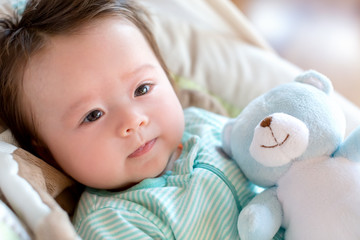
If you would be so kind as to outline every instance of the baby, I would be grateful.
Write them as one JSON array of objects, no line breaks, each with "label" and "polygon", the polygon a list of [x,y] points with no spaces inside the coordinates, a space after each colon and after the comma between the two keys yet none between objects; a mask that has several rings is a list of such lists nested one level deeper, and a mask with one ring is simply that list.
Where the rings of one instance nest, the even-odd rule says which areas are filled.
[{"label": "baby", "polygon": [[[1,79],[7,80],[5,87],[14,88],[18,97],[15,101],[15,106],[20,106],[14,112],[21,112],[21,119],[8,119],[6,123],[12,128],[11,124],[19,124],[13,131],[18,141],[22,143],[24,128],[30,137],[23,145],[27,150],[33,150],[44,159],[54,159],[61,169],[80,182],[91,187],[110,189],[128,187],[146,178],[158,176],[163,172],[171,155],[180,143],[184,126],[183,111],[168,78],[167,72],[151,34],[132,7],[122,0],[118,3],[109,1],[33,1],[26,11],[16,30],[8,30],[1,59],[13,57],[14,53],[21,54],[10,62],[2,62],[2,66],[7,64],[10,69],[8,75],[2,74]],[[65,16],[59,22],[59,15]],[[99,4],[98,10],[92,9]]]},{"label": "baby", "polygon": [[29,2],[21,18],[4,18],[0,20],[0,58],[1,102],[0,113],[2,122],[10,129],[21,146],[61,169],[77,181],[87,186],[80,200],[73,220],[75,228],[83,239],[238,239],[237,228],[237,218],[240,210],[254,195],[253,190],[235,163],[226,157],[219,148],[221,130],[227,118],[194,108],[183,111],[171,83],[171,78],[153,37],[145,22],[146,14],[131,1],[119,0],[34,0]]}]

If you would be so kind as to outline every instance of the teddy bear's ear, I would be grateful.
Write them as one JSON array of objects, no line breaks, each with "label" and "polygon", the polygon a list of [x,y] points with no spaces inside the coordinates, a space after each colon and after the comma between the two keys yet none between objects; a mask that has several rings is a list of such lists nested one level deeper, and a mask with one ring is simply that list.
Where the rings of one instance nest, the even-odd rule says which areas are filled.
[{"label": "teddy bear's ear", "polygon": [[223,129],[222,134],[222,147],[225,153],[230,157],[232,157],[231,144],[230,145],[231,139],[231,134],[233,126],[235,122],[235,119],[230,119],[226,124]]},{"label": "teddy bear's ear", "polygon": [[308,84],[313,86],[319,89],[329,95],[333,92],[333,86],[330,80],[324,75],[314,70],[310,70],[306,71],[297,77],[295,80],[297,82]]}]

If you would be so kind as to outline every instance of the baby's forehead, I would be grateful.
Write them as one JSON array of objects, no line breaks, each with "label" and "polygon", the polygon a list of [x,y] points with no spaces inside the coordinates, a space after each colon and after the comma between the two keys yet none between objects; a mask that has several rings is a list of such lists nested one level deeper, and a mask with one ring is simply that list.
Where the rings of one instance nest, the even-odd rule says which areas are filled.
[{"label": "baby's forehead", "polygon": [[[158,65],[158,60],[145,38],[135,25],[125,22],[121,19],[117,18],[106,18],[86,26],[78,31],[65,35],[56,35],[48,38],[44,47],[31,57],[25,69],[24,78],[24,90],[31,90],[37,94],[45,86],[51,84],[55,87],[64,87],[63,83],[68,81],[68,79],[87,78],[93,78],[94,76],[101,78],[105,76],[116,69],[121,69],[126,72],[125,68],[130,69],[137,68],[136,64],[145,64],[146,61],[152,64]],[[119,61],[123,62],[120,65],[114,64]],[[139,58],[140,54],[143,57]]]}]

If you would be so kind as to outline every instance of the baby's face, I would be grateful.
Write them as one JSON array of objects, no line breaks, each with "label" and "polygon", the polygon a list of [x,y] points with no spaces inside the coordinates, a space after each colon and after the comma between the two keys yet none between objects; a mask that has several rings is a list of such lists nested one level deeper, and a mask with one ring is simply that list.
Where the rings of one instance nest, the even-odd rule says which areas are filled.
[{"label": "baby's face", "polygon": [[146,178],[155,177],[162,173],[168,162],[170,156],[180,143],[184,127],[183,111],[168,79],[153,52],[138,29],[115,18],[110,18],[99,21],[74,35],[53,37],[42,52],[34,56],[25,70],[24,81],[25,98],[33,113],[40,137],[46,144],[59,165],[71,176],[79,182],[92,187],[109,189],[129,186]]}]

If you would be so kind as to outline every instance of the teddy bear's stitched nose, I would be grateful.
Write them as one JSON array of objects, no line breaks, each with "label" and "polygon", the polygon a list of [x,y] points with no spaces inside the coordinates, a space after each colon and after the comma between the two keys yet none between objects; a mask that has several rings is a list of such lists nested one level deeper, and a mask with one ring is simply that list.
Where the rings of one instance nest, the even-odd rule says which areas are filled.
[{"label": "teddy bear's stitched nose", "polygon": [[264,127],[269,127],[270,126],[272,121],[272,117],[266,117],[260,124],[261,127],[266,128]]}]

